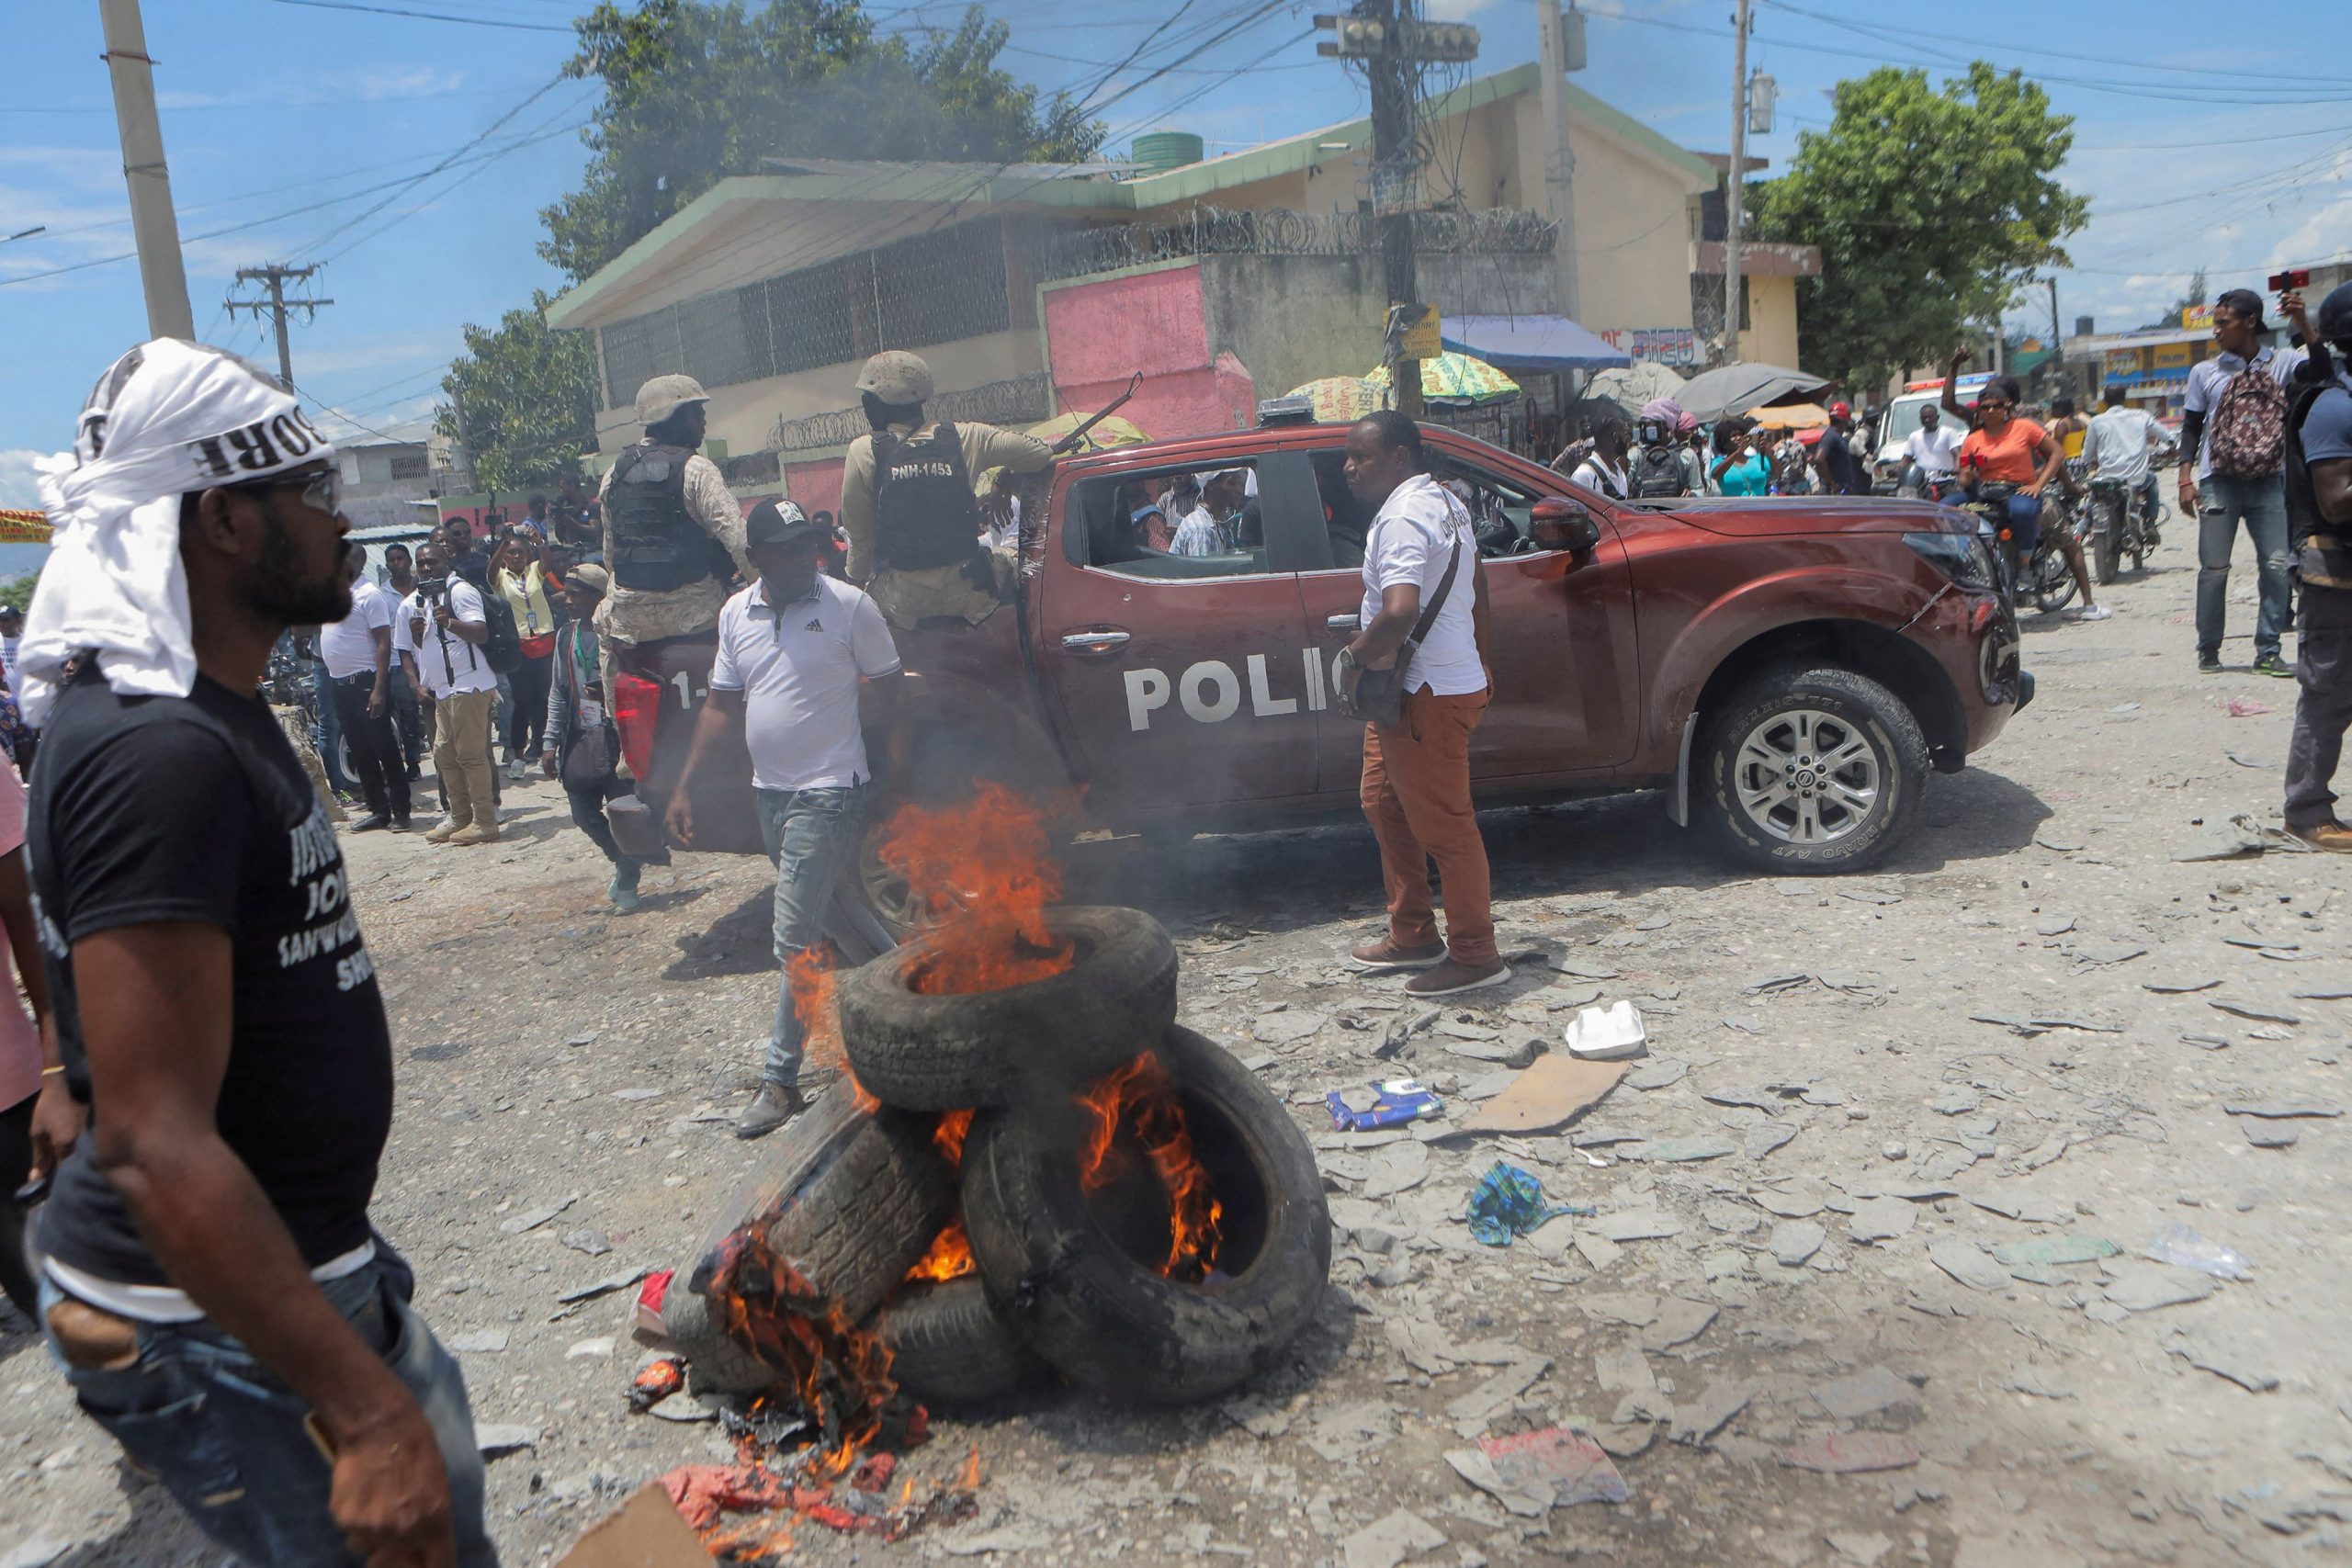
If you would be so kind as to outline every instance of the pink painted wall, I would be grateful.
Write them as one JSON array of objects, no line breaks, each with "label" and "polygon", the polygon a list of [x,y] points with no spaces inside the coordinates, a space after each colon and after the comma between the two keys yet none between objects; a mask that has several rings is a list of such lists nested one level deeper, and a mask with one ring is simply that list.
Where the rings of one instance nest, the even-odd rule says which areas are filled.
[{"label": "pink painted wall", "polygon": [[812,515],[819,510],[831,511],[839,516],[843,459],[836,457],[812,462],[784,465],[783,473],[786,493],[800,506],[804,513]]},{"label": "pink painted wall", "polygon": [[1136,397],[1119,413],[1153,438],[1172,438],[1229,430],[1250,423],[1256,402],[1249,372],[1232,354],[1210,354],[1201,273],[1196,265],[1048,288],[1043,298],[1048,366],[1063,411],[1094,412],[1119,395],[1137,370],[1146,378]]}]

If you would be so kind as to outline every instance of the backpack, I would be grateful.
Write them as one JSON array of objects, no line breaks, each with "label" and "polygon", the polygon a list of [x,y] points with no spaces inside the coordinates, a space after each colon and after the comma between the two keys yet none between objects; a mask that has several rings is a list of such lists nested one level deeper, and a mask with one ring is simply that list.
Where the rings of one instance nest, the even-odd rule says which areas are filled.
[{"label": "backpack", "polygon": [[2284,388],[2263,364],[2250,364],[2231,378],[2215,405],[2209,437],[2212,474],[2233,478],[2259,478],[2279,473],[2287,452],[2286,431],[2288,399]]},{"label": "backpack", "polygon": [[1679,451],[1668,446],[1648,446],[1641,449],[1629,479],[1633,498],[1644,499],[1680,497],[1689,493],[1687,475]]},{"label": "backpack", "polygon": [[518,635],[511,606],[503,594],[491,591],[481,591],[487,635],[481,649],[483,660],[494,672],[503,675],[513,673],[524,661]]}]

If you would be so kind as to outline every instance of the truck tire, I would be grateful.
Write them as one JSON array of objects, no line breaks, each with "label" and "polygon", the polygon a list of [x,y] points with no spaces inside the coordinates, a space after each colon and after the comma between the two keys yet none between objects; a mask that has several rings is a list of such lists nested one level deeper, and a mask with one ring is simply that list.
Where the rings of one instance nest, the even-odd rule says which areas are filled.
[{"label": "truck tire", "polygon": [[811,1300],[786,1303],[809,1312],[836,1302],[850,1323],[865,1319],[922,1256],[954,1213],[956,1182],[932,1142],[932,1122],[887,1110],[872,1112],[857,1110],[852,1096],[837,1089],[775,1135],[755,1177],[714,1228],[686,1286],[696,1294],[708,1294],[725,1239],[746,1222],[762,1222],[769,1246],[811,1288]]},{"label": "truck tire", "polygon": [[1701,810],[1712,833],[1742,859],[1767,869],[1796,874],[1824,874],[1860,869],[1877,860],[1906,835],[1917,815],[1928,770],[1928,750],[1920,726],[1909,708],[1887,687],[1849,669],[1824,668],[1768,672],[1738,690],[1706,726],[1699,787]]},{"label": "truck tire", "polygon": [[1050,930],[1075,947],[1075,962],[1063,974],[991,992],[931,995],[912,990],[907,981],[935,950],[924,934],[843,976],[838,989],[842,1033],[849,1065],[862,1084],[886,1105],[913,1112],[1017,1104],[1037,1096],[1057,1097],[1132,1058],[1164,1032],[1175,1018],[1177,961],[1171,939],[1155,919],[1139,911],[1112,907],[1060,906],[1046,911]]},{"label": "truck tire", "polygon": [[881,1307],[871,1326],[892,1353],[891,1375],[900,1387],[922,1399],[953,1404],[974,1404],[1008,1396],[1042,1380],[1046,1367],[991,1307],[979,1279],[968,1276],[941,1282],[922,1282],[907,1287]]},{"label": "truck tire", "polygon": [[1077,1160],[1078,1125],[1044,1107],[986,1111],[977,1117],[965,1148],[962,1188],[967,1232],[989,1300],[1035,1352],[1060,1372],[1086,1387],[1122,1398],[1170,1405],[1214,1398],[1276,1365],[1317,1309],[1329,1269],[1331,1224],[1311,1145],[1284,1108],[1233,1057],[1192,1031],[1170,1026],[1155,1047],[1180,1089],[1196,1154],[1210,1170],[1224,1206],[1225,1237],[1211,1283],[1173,1281],[1124,1250],[1081,1188]]}]

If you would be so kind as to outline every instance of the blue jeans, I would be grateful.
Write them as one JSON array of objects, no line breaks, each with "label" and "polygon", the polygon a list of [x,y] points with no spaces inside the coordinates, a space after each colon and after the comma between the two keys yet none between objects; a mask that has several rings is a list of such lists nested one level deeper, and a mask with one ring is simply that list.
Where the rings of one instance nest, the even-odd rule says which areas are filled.
[{"label": "blue jeans", "polygon": [[2249,479],[2214,476],[2199,480],[2199,569],[2195,612],[2197,644],[2199,654],[2218,654],[2223,637],[2229,563],[2239,521],[2243,519],[2258,557],[2259,604],[2255,636],[2256,660],[2278,655],[2290,614],[2289,540],[2281,476]]},{"label": "blue jeans", "polygon": [[[756,790],[756,809],[766,850],[778,870],[774,900],[774,953],[782,967],[818,940],[835,886],[858,852],[870,790],[862,786],[791,791]],[[788,968],[779,976],[777,1002],[763,1072],[768,1083],[796,1087],[802,1066],[804,1029],[792,1005]]]},{"label": "blue jeans", "polygon": [[334,684],[327,673],[323,660],[313,660],[311,666],[317,718],[312,738],[331,787],[340,794],[356,794],[357,786],[341,767],[341,724],[334,696]]},{"label": "blue jeans", "polygon": [[[137,1465],[153,1472],[203,1533],[249,1564],[288,1568],[359,1563],[329,1511],[333,1469],[303,1426],[309,1407],[242,1345],[207,1319],[187,1324],[137,1324],[137,1358],[121,1369],[64,1368],[81,1408],[110,1434]],[[415,1396],[434,1432],[447,1469],[458,1563],[467,1568],[496,1568],[483,1513],[484,1474],[459,1365],[407,1304],[411,1278],[407,1266],[379,1239],[378,1258],[368,1266],[318,1288]],[[61,1297],[54,1283],[42,1280],[42,1321]]]}]

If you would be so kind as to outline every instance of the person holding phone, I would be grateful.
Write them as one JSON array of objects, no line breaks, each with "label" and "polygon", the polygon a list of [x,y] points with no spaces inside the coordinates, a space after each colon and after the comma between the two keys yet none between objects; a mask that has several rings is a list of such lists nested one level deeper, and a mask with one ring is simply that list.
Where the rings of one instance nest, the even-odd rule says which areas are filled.
[{"label": "person holding phone", "polygon": [[1730,497],[1760,497],[1768,494],[1772,469],[1771,460],[1760,447],[1752,424],[1735,416],[1719,421],[1715,428],[1715,445],[1719,455],[1710,468],[1710,479],[1721,494]]}]

